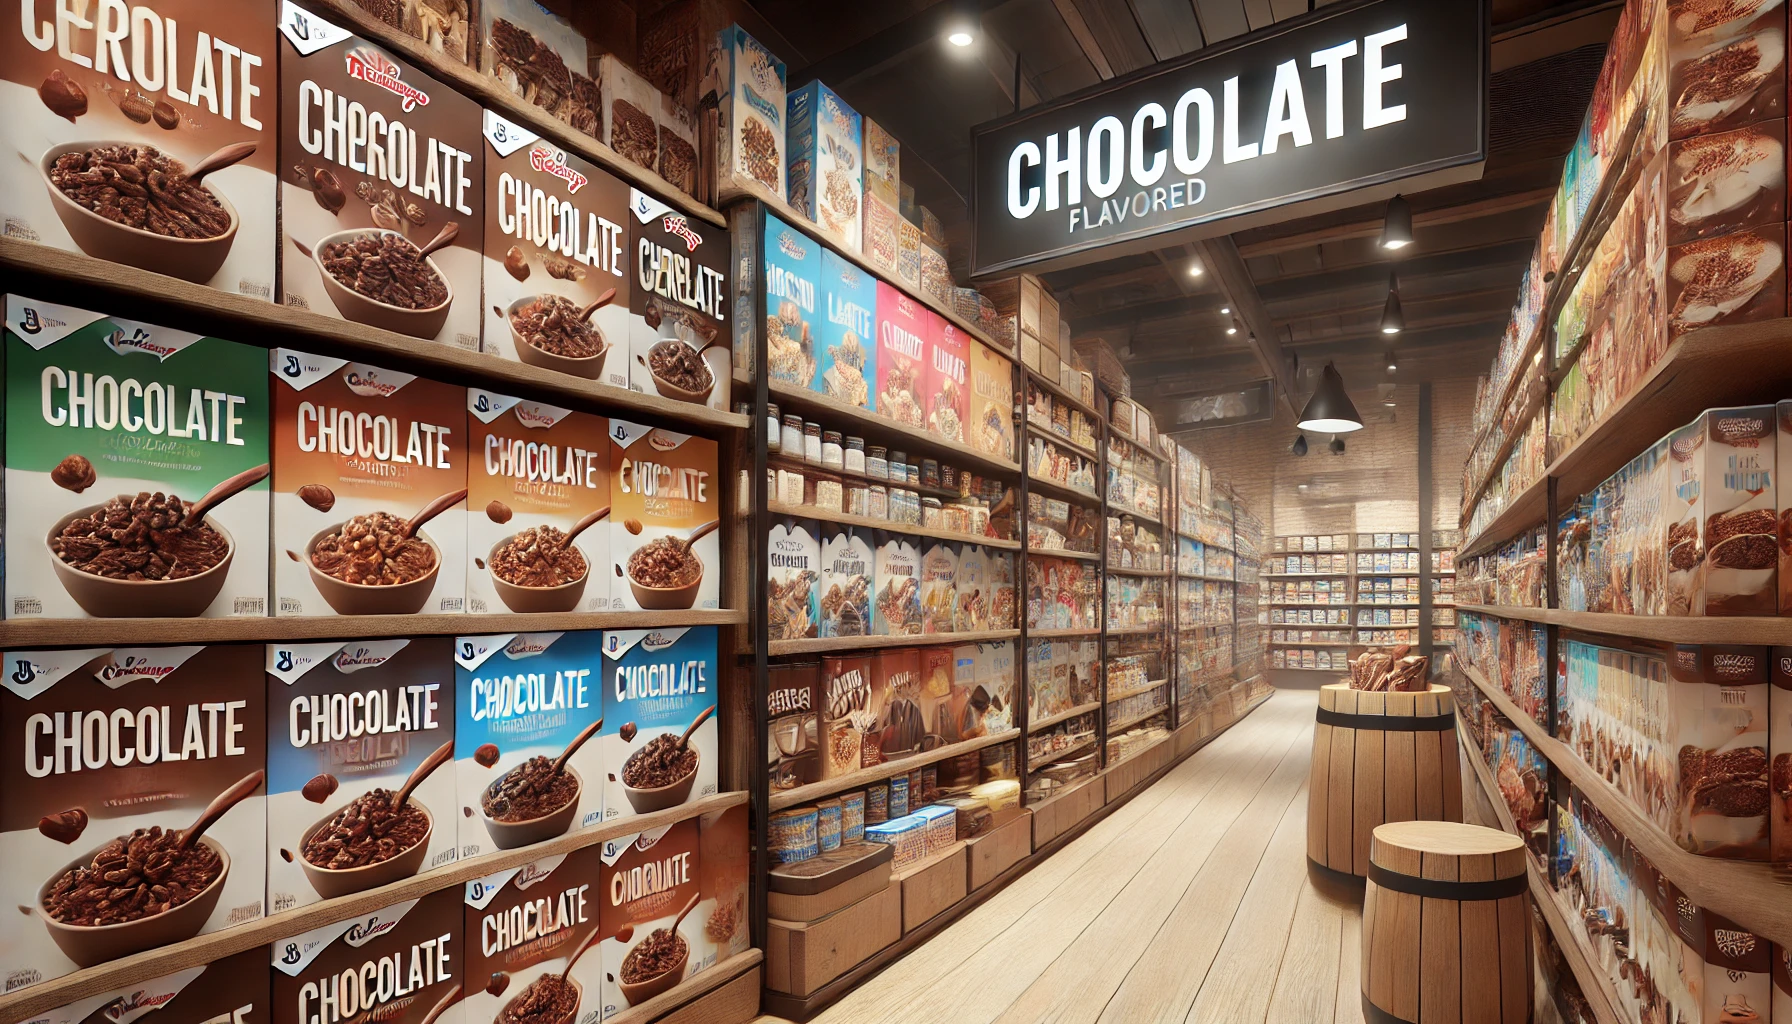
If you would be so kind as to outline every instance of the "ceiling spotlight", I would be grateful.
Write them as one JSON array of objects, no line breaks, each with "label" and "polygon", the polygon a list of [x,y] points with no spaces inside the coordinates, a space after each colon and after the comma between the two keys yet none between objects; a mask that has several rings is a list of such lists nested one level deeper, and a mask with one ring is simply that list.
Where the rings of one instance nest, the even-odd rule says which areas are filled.
[{"label": "ceiling spotlight", "polygon": [[1382,404],[1386,407],[1392,408],[1396,407],[1396,401],[1391,397],[1384,400]]},{"label": "ceiling spotlight", "polygon": [[1389,374],[1394,374],[1397,370],[1397,363],[1394,351],[1390,349],[1386,352],[1385,357],[1386,369]]},{"label": "ceiling spotlight", "polygon": [[1297,484],[1297,489],[1303,492],[1308,489],[1308,484],[1304,483]]},{"label": "ceiling spotlight", "polygon": [[1290,450],[1292,454],[1298,457],[1304,457],[1308,452],[1308,444],[1304,434],[1299,434],[1293,443]]},{"label": "ceiling spotlight", "polygon": [[1236,335],[1238,331],[1237,327],[1235,326],[1229,326],[1226,331],[1226,335]]},{"label": "ceiling spotlight", "polygon": [[974,36],[968,31],[962,30],[954,31],[947,35],[947,41],[954,46],[959,47],[969,47],[974,41]]},{"label": "ceiling spotlight", "polygon": [[1202,266],[1197,262],[1190,264],[1188,271],[1190,277],[1200,277],[1204,272]]},{"label": "ceiling spotlight", "polygon": [[1344,433],[1360,429],[1363,425],[1361,417],[1345,390],[1344,382],[1333,364],[1328,362],[1323,371],[1320,382],[1299,418],[1298,425],[1303,430],[1326,433]]},{"label": "ceiling spotlight", "polygon": [[1412,229],[1412,215],[1410,206],[1402,196],[1396,195],[1389,201],[1384,220],[1384,229],[1379,241],[1379,246],[1386,250],[1399,250],[1413,243]]},{"label": "ceiling spotlight", "polygon": [[1231,308],[1228,306],[1222,306],[1219,311],[1222,315],[1229,315],[1231,312]]},{"label": "ceiling spotlight", "polygon": [[947,12],[943,25],[946,41],[952,46],[958,48],[969,48],[975,43],[980,26],[980,4],[974,0],[952,0],[945,8]]},{"label": "ceiling spotlight", "polygon": [[1334,436],[1328,446],[1328,450],[1334,455],[1342,456],[1345,453],[1346,447],[1344,440],[1340,437]]},{"label": "ceiling spotlight", "polygon": [[1396,275],[1390,273],[1389,288],[1380,323],[1381,330],[1384,335],[1392,335],[1400,333],[1405,327],[1403,311],[1399,295]]}]

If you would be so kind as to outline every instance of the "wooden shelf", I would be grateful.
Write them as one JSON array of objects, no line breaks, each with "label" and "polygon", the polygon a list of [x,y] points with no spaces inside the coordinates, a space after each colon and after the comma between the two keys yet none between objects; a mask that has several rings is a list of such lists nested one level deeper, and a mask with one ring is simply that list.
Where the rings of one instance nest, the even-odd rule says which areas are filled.
[{"label": "wooden shelf", "polygon": [[292,347],[375,362],[393,369],[412,370],[435,379],[551,401],[583,409],[715,435],[749,426],[749,416],[612,387],[492,354],[475,352],[216,289],[93,257],[9,238],[0,238],[0,266],[14,273],[8,288],[44,300],[63,301],[100,311],[128,308],[132,317],[253,344]]},{"label": "wooden shelf", "polygon": [[1010,362],[1017,362],[1014,352],[994,339],[981,328],[931,296],[911,287],[884,269],[869,261],[859,252],[844,250],[822,235],[811,221],[781,197],[775,195],[758,183],[750,180],[738,180],[737,183],[724,183],[720,190],[718,205],[725,208],[737,202],[755,200],[765,205],[771,213],[792,226],[802,229],[811,239],[938,314],[966,333],[969,337]]},{"label": "wooden shelf", "polygon": [[1356,574],[1348,571],[1338,571],[1340,572],[1310,573],[1284,573],[1260,572],[1259,576],[1263,578],[1280,579],[1287,578],[1291,579],[1312,578],[1336,578],[1352,576]]},{"label": "wooden shelf", "polygon": [[372,17],[350,0],[312,0],[311,5],[323,11],[328,17],[393,50],[486,107],[500,110],[506,118],[530,128],[560,147],[588,159],[621,178],[651,192],[669,204],[720,228],[728,227],[723,214],[683,193],[656,173],[626,159],[596,139],[576,131],[539,108],[518,98],[476,70],[436,54],[419,40]]},{"label": "wooden shelf", "polygon": [[1165,578],[1168,574],[1166,570],[1160,569],[1143,569],[1110,565],[1105,567],[1105,571],[1109,574],[1114,574],[1150,578]]},{"label": "wooden shelf", "polygon": [[918,525],[900,524],[886,520],[826,510],[807,505],[793,506],[773,501],[768,503],[768,512],[773,515],[817,520],[850,526],[923,537],[968,543],[1001,550],[1020,550],[1020,542],[978,536],[966,533],[929,528]]},{"label": "wooden shelf", "polygon": [[1019,474],[1019,464],[904,424],[900,424],[865,409],[847,404],[831,397],[788,382],[774,379],[767,382],[771,397],[783,412],[807,410],[818,419],[824,419],[826,429],[844,429],[843,421],[850,421],[854,432],[863,430],[871,439],[881,434],[886,438],[895,438],[902,449],[910,453],[924,449],[936,453],[943,453],[954,462],[969,461],[984,469],[1004,474]]},{"label": "wooden shelf", "polygon": [[1050,479],[1029,474],[1028,479],[1029,488],[1039,490],[1047,495],[1069,501],[1086,503],[1099,506],[1101,498],[1094,491],[1074,486]]},{"label": "wooden shelf", "polygon": [[1028,420],[1027,440],[1038,440],[1051,443],[1067,449],[1072,453],[1092,462],[1098,461],[1098,456],[1093,449],[1088,448],[1047,426]]},{"label": "wooden shelf", "polygon": [[273,915],[253,923],[203,935],[82,970],[0,997],[0,1022],[11,1024],[84,998],[207,963],[256,947],[443,889],[458,888],[465,883],[511,867],[602,843],[609,839],[661,827],[748,802],[748,793],[731,791],[663,811],[621,818],[533,845],[472,858],[356,894],[325,900],[294,911]]},{"label": "wooden shelf", "polygon": [[1179,572],[1175,573],[1179,578],[1187,580],[1198,580],[1211,582],[1235,584],[1249,581],[1242,581],[1230,578]]},{"label": "wooden shelf", "polygon": [[1019,629],[1003,629],[980,631],[889,636],[884,635],[768,641],[768,655],[774,656],[936,645],[993,642],[1018,638]]},{"label": "wooden shelf", "polygon": [[1103,631],[1097,627],[1088,628],[1042,629],[1028,631],[1028,640],[1061,639],[1096,636]]},{"label": "wooden shelf", "polygon": [[868,785],[923,766],[1020,738],[1020,730],[1012,729],[1002,733],[989,735],[942,746],[935,749],[855,771],[842,776],[772,793],[769,800],[769,811],[775,811],[825,798],[831,794]]},{"label": "wooden shelf", "polygon": [[1354,645],[1356,641],[1350,640],[1326,641],[1280,641],[1271,639],[1265,641],[1266,645],[1273,647],[1289,647],[1302,648],[1306,647],[1321,648],[1348,647]]},{"label": "wooden shelf", "polygon": [[1458,604],[1455,610],[1564,627],[1581,631],[1671,643],[1702,644],[1792,645],[1792,617],[1697,617],[1643,616],[1607,613],[1577,612],[1513,606]]},{"label": "wooden shelf", "polygon": [[1111,703],[1161,688],[1168,684],[1168,678],[1161,678],[1147,682],[1144,686],[1118,694],[1109,694],[1106,699]]},{"label": "wooden shelf", "polygon": [[0,622],[0,649],[59,646],[125,646],[135,644],[269,642],[438,635],[464,636],[497,633],[611,629],[631,629],[703,625],[744,625],[748,619],[745,610],[707,610],[465,615],[442,614],[190,619],[164,618],[95,619],[11,619]]},{"label": "wooden shelf", "polygon": [[1100,709],[1102,704],[1097,701],[1083,704],[1055,714],[1043,717],[1038,722],[1028,721],[1028,735],[1036,733],[1063,722]]},{"label": "wooden shelf", "polygon": [[1098,562],[1104,560],[1099,553],[1074,551],[1063,549],[1046,549],[1032,548],[1027,551],[1029,556],[1060,558]]},{"label": "wooden shelf", "polygon": [[1459,664],[1455,667],[1481,691],[1485,697],[1521,731],[1533,746],[1596,805],[1600,812],[1697,905],[1716,912],[1781,945],[1792,945],[1792,886],[1776,876],[1772,865],[1698,856],[1681,849],[1561,741],[1553,737],[1472,666]]},{"label": "wooden shelf", "polygon": [[[1028,759],[1029,774],[1036,774],[1041,769],[1037,766],[1070,759],[1074,755],[1078,755],[1099,742],[1099,733],[1092,733],[1089,737],[1074,744],[1047,752],[1035,759],[1030,753]],[[1036,810],[1041,805],[1027,804],[1025,806]]]},{"label": "wooden shelf", "polygon": [[1115,503],[1109,503],[1107,510],[1109,516],[1129,516],[1147,523],[1162,527],[1162,522],[1158,517]]},{"label": "wooden shelf", "polygon": [[1162,623],[1153,625],[1124,627],[1109,627],[1104,631],[1109,637],[1119,637],[1141,635],[1160,632],[1169,627]]},{"label": "wooden shelf", "polygon": [[[1027,383],[1038,386],[1075,410],[1081,412],[1095,423],[1106,423],[1105,417],[1090,405],[1082,401],[1080,396],[1072,394],[1058,382],[1050,380],[1031,367],[1024,367]],[[1091,452],[1090,458],[1097,457]]]},{"label": "wooden shelf", "polygon": [[1155,717],[1168,714],[1171,709],[1172,703],[1167,703],[1163,706],[1143,714],[1130,717],[1108,725],[1108,734],[1110,738],[1116,733],[1132,727]]}]

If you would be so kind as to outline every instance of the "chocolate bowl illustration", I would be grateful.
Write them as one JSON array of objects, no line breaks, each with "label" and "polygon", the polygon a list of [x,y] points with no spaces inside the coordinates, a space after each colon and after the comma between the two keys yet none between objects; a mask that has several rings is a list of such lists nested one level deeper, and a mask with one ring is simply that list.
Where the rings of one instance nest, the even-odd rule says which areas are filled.
[{"label": "chocolate bowl illustration", "polygon": [[442,562],[440,547],[418,528],[464,499],[468,491],[461,489],[437,497],[406,521],[381,510],[328,526],[311,538],[304,553],[310,576],[323,598],[339,614],[415,614],[421,610],[432,592]]},{"label": "chocolate bowl illustration", "polygon": [[450,222],[430,241],[419,248],[400,232],[377,228],[354,228],[325,235],[310,253],[321,275],[326,293],[345,319],[427,340],[437,336],[445,324],[454,295],[448,279],[430,255],[456,240],[460,225]]},{"label": "chocolate bowl illustration", "polygon": [[499,849],[511,849],[543,841],[567,833],[575,818],[583,785],[582,777],[566,763],[572,755],[602,727],[601,717],[580,731],[556,759],[550,760],[544,756],[533,757],[512,768],[485,788],[480,797],[480,813],[488,833]]},{"label": "chocolate bowl illustration", "polygon": [[594,313],[615,299],[615,289],[609,289],[592,302],[582,307],[565,296],[546,294],[524,297],[513,302],[504,312],[518,359],[528,364],[586,379],[597,379],[601,374],[611,346],[600,327],[588,321]]},{"label": "chocolate bowl illustration", "polygon": [[[245,159],[255,151],[254,143],[239,143],[220,148],[189,169],[152,146],[126,141],[67,142],[47,150],[38,166],[56,212],[75,244],[86,254],[203,284],[215,276],[230,252],[239,227],[239,214],[222,193],[201,181],[206,175]],[[142,210],[125,208],[119,201],[120,186],[145,192]]]},{"label": "chocolate bowl illustration", "polygon": [[685,540],[669,536],[655,538],[632,552],[627,560],[627,578],[635,601],[643,610],[689,610],[694,604],[704,575],[704,565],[692,550],[693,543],[719,528],[719,519],[696,528]]},{"label": "chocolate bowl illustration", "polygon": [[522,613],[573,611],[579,606],[590,574],[589,560],[572,544],[575,538],[591,526],[608,517],[610,509],[606,506],[587,515],[566,532],[547,526],[529,528],[496,543],[487,556],[486,563],[499,597],[511,611]]},{"label": "chocolate bowl illustration", "polygon": [[[185,831],[165,831],[157,826],[113,839],[61,868],[38,890],[35,908],[58,948],[76,964],[86,967],[190,938],[200,933],[219,901],[230,867],[230,856],[222,845],[202,834],[236,804],[260,788],[266,773],[258,769],[218,795]],[[113,900],[109,895],[127,881],[139,896]],[[119,871],[127,872],[124,879],[111,878]]]},{"label": "chocolate bowl illustration", "polygon": [[717,709],[712,705],[695,717],[682,735],[663,734],[646,743],[626,760],[620,774],[626,797],[636,813],[646,814],[683,804],[690,797],[700,762],[700,752],[689,746],[689,738]]},{"label": "chocolate bowl illustration", "polygon": [[178,496],[157,494],[120,495],[102,504],[85,507],[57,520],[44,540],[53,569],[62,586],[83,610],[93,617],[197,617],[203,615],[224,586],[237,545],[227,530],[207,514],[223,501],[264,480],[271,468],[265,463],[224,480],[196,502],[183,502]]},{"label": "chocolate bowl illustration", "polygon": [[659,339],[645,355],[636,354],[636,362],[647,369],[657,392],[664,397],[696,404],[706,404],[716,384],[716,373],[703,355],[715,342],[719,333],[716,326],[700,318],[693,311],[656,300],[648,308],[644,320],[653,329],[671,328],[672,336]]},{"label": "chocolate bowl illustration", "polygon": [[396,794],[376,787],[318,821],[303,833],[297,853],[306,878],[321,898],[335,898],[387,884],[416,874],[426,855],[436,819],[426,806],[410,798],[417,785],[453,756],[453,741],[442,744],[417,766]]},{"label": "chocolate bowl illustration", "polygon": [[655,929],[629,950],[617,972],[619,986],[626,1002],[631,1006],[636,1006],[669,990],[683,980],[690,958],[689,942],[679,933],[679,925],[698,903],[699,895],[693,895],[670,926],[662,929]]},{"label": "chocolate bowl illustration", "polygon": [[594,928],[568,959],[566,965],[558,975],[544,973],[526,986],[504,1006],[495,1020],[509,1024],[572,1024],[583,996],[583,986],[570,975],[577,962],[602,937],[602,929]]}]

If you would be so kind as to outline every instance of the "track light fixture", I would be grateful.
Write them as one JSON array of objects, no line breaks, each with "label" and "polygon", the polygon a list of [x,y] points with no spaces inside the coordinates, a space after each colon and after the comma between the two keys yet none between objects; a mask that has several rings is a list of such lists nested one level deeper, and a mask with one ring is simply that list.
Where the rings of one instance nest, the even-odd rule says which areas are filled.
[{"label": "track light fixture", "polygon": [[944,28],[944,37],[946,42],[955,48],[968,48],[975,44],[980,27],[980,7],[974,2],[957,2],[952,4]]},{"label": "track light fixture", "polygon": [[1390,349],[1386,353],[1384,359],[1386,365],[1386,369],[1389,374],[1394,374],[1397,370],[1397,362],[1394,350]]},{"label": "track light fixture", "polygon": [[1384,229],[1379,241],[1380,247],[1385,250],[1393,251],[1405,248],[1413,243],[1412,226],[1412,214],[1410,206],[1403,196],[1396,195],[1389,201],[1384,218]]},{"label": "track light fixture", "polygon": [[1399,294],[1396,274],[1390,273],[1388,292],[1380,324],[1383,335],[1394,335],[1400,333],[1405,327],[1403,311]]},{"label": "track light fixture", "polygon": [[1308,452],[1308,442],[1303,434],[1298,434],[1290,449],[1291,453],[1297,457],[1304,457]]},{"label": "track light fixture", "polygon": [[1340,437],[1334,435],[1328,446],[1329,451],[1334,455],[1342,456],[1345,453],[1346,447],[1344,440]]},{"label": "track light fixture", "polygon": [[1318,386],[1301,414],[1298,424],[1301,429],[1314,432],[1339,434],[1361,429],[1363,425],[1361,417],[1345,390],[1344,382],[1333,364],[1328,362],[1324,369]]}]

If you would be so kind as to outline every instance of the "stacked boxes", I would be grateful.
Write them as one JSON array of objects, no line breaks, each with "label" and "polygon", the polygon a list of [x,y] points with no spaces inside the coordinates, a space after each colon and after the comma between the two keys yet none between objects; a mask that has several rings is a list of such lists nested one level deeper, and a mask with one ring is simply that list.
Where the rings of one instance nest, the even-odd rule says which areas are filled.
[{"label": "stacked boxes", "polygon": [[716,94],[720,104],[717,144],[717,181],[719,189],[757,189],[777,197],[786,196],[786,98],[784,64],[737,25],[731,25],[718,34],[705,64],[707,80],[702,92]]},{"label": "stacked boxes", "polygon": [[459,1008],[466,1024],[525,1019],[544,1006],[564,1007],[573,1020],[597,1019],[602,996],[604,965],[593,939],[599,928],[603,901],[601,847],[593,845],[503,870],[465,884],[462,934],[465,962],[454,967],[465,993]]},{"label": "stacked boxes", "polygon": [[704,920],[694,913],[677,922],[688,904],[698,904],[701,895],[699,822],[689,819],[672,825],[607,841],[602,847],[600,951],[604,972],[602,1016],[606,1018],[662,993],[704,968],[698,951]]},{"label": "stacked boxes", "polygon": [[789,203],[811,221],[825,238],[850,252],[859,252],[861,239],[860,212],[863,192],[862,129],[860,116],[824,84],[816,80],[787,96],[786,186]]}]

